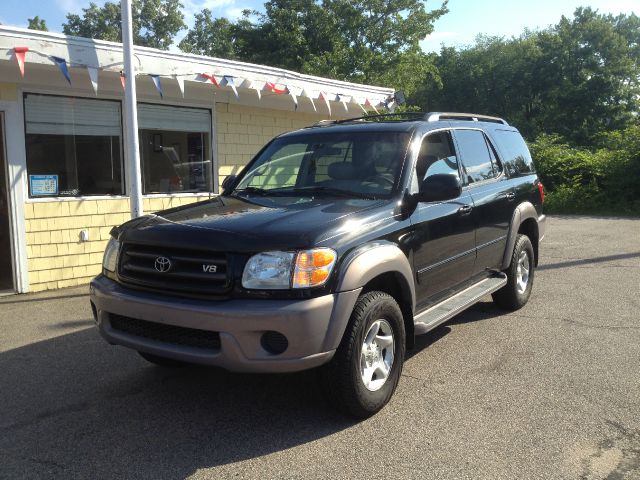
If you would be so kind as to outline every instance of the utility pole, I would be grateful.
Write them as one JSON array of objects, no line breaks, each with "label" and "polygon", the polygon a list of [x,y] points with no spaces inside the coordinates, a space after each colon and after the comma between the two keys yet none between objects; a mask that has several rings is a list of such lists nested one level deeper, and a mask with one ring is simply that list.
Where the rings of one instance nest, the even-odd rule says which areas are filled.
[{"label": "utility pole", "polygon": [[143,215],[140,159],[138,135],[136,80],[134,65],[131,0],[121,0],[121,27],[123,44],[125,85],[125,106],[126,148],[127,158],[129,162],[129,188],[131,212],[132,219]]}]

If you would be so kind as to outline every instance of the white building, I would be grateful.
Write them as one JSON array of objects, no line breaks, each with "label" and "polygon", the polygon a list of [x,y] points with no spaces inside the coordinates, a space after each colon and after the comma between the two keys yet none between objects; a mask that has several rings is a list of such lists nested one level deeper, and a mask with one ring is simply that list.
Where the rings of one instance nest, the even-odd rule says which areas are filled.
[{"label": "white building", "polygon": [[[17,292],[35,291],[85,284],[100,271],[102,254],[111,227],[131,218],[126,175],[130,168],[122,145],[126,139],[123,127],[122,46],[116,43],[0,26],[0,291]],[[204,199],[217,193],[223,178],[240,170],[265,143],[282,132],[307,126],[321,119],[352,117],[381,106],[394,90],[315,77],[266,66],[136,47],[139,137],[145,213]],[[162,99],[151,75],[157,75],[163,92]],[[24,53],[24,78],[18,66]],[[62,74],[66,65],[71,82]]]}]

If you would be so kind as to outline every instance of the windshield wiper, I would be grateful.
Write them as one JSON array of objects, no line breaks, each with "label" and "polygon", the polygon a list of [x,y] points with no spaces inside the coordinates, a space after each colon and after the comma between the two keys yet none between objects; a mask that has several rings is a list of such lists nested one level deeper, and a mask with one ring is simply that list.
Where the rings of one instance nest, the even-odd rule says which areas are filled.
[{"label": "windshield wiper", "polygon": [[264,196],[268,195],[272,193],[270,190],[252,186],[251,186],[240,189],[237,189],[232,192],[232,194],[244,193],[260,195],[260,196]]},{"label": "windshield wiper", "polygon": [[373,194],[344,190],[331,187],[321,186],[306,186],[304,187],[299,187],[289,190],[290,192],[304,194],[322,194],[347,198],[353,198],[370,199],[374,200],[378,198]]}]

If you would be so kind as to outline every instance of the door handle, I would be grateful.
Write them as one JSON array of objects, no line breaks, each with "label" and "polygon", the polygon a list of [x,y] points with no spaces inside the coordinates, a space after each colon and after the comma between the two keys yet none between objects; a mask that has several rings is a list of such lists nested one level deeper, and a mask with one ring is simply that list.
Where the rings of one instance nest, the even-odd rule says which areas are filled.
[{"label": "door handle", "polygon": [[473,207],[469,205],[463,205],[458,209],[458,213],[461,215],[467,215],[471,213]]},{"label": "door handle", "polygon": [[516,196],[514,192],[507,192],[505,196],[508,201],[512,201],[515,200]]}]

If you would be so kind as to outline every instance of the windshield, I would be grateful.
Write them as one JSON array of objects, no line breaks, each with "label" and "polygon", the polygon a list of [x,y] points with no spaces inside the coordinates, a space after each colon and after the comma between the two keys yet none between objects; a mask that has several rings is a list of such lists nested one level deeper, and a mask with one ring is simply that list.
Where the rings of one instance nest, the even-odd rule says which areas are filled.
[{"label": "windshield", "polygon": [[389,198],[398,182],[401,169],[410,135],[404,132],[344,133],[327,133],[280,138],[273,141],[252,164],[236,186],[234,194],[272,195],[277,196],[295,195],[299,196],[312,195],[342,196],[356,198]]}]

